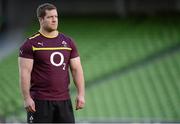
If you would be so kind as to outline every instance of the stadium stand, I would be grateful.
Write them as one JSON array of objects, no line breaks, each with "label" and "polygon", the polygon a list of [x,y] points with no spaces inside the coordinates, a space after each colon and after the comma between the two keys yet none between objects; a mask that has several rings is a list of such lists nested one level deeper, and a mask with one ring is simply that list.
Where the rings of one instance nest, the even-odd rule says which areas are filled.
[{"label": "stadium stand", "polygon": [[139,65],[134,68],[130,68],[127,70],[115,75],[115,76],[104,79],[100,82],[96,84],[87,86],[88,87],[86,92],[87,96],[87,102],[86,109],[83,110],[83,112],[76,113],[78,117],[84,120],[89,120],[90,122],[97,119],[97,117],[103,118],[104,120],[113,119],[118,121],[122,121],[143,122],[150,121],[154,122],[158,121],[169,122],[178,121],[180,114],[178,110],[179,104],[178,93],[179,95],[179,76],[178,78],[180,64],[179,63],[180,59],[179,55],[180,51],[172,55],[168,55],[161,59],[156,59],[144,65]]},{"label": "stadium stand", "polygon": [[0,28],[1,30],[2,22],[2,17],[0,15]]},{"label": "stadium stand", "polygon": [[[180,59],[179,55],[180,51],[180,22],[179,24],[180,18],[176,17],[164,19],[160,17],[154,18],[129,18],[125,19],[113,18],[67,18],[61,19],[60,30],[69,35],[72,36],[76,43],[80,52],[86,81],[86,105],[85,109],[75,113],[77,120],[82,121],[98,122],[99,121],[116,121],[120,122],[129,121],[138,122],[143,121],[152,121],[173,122],[180,121],[180,113],[178,109],[180,102],[177,95],[180,94],[179,76],[180,72]],[[9,117],[14,116],[18,119],[23,118],[23,105],[18,84],[17,52],[16,53],[0,62],[0,68],[1,78],[0,83],[1,87],[0,94],[1,101],[0,102],[0,117]],[[33,24],[25,35],[29,35],[38,30],[37,23]],[[74,86],[71,86],[72,96],[73,100],[75,96]]]}]

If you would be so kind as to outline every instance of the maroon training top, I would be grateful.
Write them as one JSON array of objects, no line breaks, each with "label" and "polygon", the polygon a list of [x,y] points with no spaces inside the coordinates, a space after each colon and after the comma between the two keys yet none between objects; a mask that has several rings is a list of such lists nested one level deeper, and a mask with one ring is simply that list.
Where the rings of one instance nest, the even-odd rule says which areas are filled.
[{"label": "maroon training top", "polygon": [[20,48],[19,56],[24,58],[33,59],[34,61],[33,67],[31,75],[31,84],[30,91],[31,97],[34,99],[49,100],[65,100],[70,98],[69,91],[69,85],[70,81],[69,76],[69,71],[68,73],[70,60],[71,59],[79,56],[78,52],[74,43],[70,38],[61,33],[56,37],[52,38],[45,36],[42,34],[38,32],[38,33],[27,39],[27,40]]}]

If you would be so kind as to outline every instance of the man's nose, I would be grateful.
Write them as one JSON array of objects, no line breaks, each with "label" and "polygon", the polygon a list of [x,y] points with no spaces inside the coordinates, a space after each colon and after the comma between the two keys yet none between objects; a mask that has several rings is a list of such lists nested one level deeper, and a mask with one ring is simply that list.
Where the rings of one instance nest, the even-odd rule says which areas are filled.
[{"label": "man's nose", "polygon": [[55,17],[53,17],[52,21],[55,22],[57,21],[57,18]]}]

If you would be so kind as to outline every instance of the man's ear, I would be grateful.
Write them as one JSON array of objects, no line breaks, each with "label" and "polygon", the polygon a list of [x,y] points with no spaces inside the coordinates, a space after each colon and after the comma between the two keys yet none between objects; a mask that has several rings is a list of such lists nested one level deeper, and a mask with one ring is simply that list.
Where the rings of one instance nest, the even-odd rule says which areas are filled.
[{"label": "man's ear", "polygon": [[42,22],[43,18],[39,17],[38,19],[40,24]]}]

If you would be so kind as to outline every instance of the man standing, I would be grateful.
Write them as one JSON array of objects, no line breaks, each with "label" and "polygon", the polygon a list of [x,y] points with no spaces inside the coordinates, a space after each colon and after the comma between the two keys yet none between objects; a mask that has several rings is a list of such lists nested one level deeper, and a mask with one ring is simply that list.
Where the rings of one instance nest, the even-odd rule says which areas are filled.
[{"label": "man standing", "polygon": [[83,108],[85,103],[85,98],[84,77],[79,55],[75,45],[71,38],[57,31],[58,23],[58,18],[57,9],[54,5],[47,3],[40,5],[37,9],[37,16],[39,20],[40,26],[40,31],[28,38],[26,42],[20,47],[19,60],[20,84],[24,101],[25,107],[27,111],[27,122],[31,123],[38,122],[51,123],[55,122],[70,123],[74,123],[75,121],[71,102],[68,87],[70,82],[68,70],[70,66],[71,71],[74,82],[77,89],[76,106],[76,110]]}]

